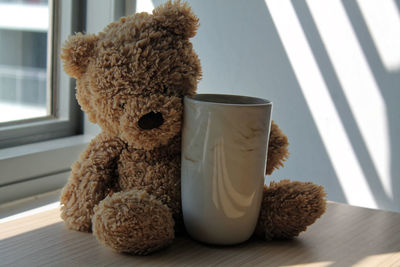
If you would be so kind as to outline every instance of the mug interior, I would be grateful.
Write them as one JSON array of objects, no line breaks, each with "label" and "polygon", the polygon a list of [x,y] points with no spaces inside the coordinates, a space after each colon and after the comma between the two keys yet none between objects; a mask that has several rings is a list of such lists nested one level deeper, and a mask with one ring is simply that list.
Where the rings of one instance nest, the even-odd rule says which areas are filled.
[{"label": "mug interior", "polygon": [[253,97],[236,95],[218,94],[197,94],[193,96],[188,96],[187,98],[192,100],[212,104],[212,103],[221,104],[242,105],[267,105],[272,103],[271,101],[264,99]]}]

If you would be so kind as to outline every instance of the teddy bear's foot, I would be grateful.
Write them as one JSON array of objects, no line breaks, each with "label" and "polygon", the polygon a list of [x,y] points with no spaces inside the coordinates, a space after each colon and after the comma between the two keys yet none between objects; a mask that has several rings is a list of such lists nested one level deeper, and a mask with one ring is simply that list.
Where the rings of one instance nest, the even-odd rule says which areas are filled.
[{"label": "teddy bear's foot", "polygon": [[288,239],[297,236],[309,226],[315,222],[325,211],[326,206],[326,202],[325,198],[326,194],[322,186],[319,186],[309,182],[292,182],[288,180],[283,180],[279,182],[271,182],[270,186],[264,186],[264,193],[260,216],[256,229],[255,234],[268,240],[275,239]]},{"label": "teddy bear's foot", "polygon": [[153,196],[141,190],[131,190],[133,191],[115,193],[111,197],[107,197],[96,207],[92,222],[93,233],[101,243],[119,252],[124,252],[139,255],[146,255],[167,245],[174,239],[174,222],[169,208],[163,204]]}]

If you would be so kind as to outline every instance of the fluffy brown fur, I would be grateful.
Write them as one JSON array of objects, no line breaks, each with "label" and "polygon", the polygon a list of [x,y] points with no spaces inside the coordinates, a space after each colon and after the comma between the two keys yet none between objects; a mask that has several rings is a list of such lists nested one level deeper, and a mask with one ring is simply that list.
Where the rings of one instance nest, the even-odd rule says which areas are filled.
[{"label": "fluffy brown fur", "polygon": [[272,121],[271,126],[270,132],[268,152],[267,157],[267,161],[266,174],[270,176],[274,170],[284,166],[283,162],[289,157],[288,145],[289,145],[288,139],[286,135],[282,131],[274,121]]},{"label": "fluffy brown fur", "polygon": [[262,208],[258,224],[256,228],[255,234],[268,240],[275,239],[286,239],[298,236],[301,232],[306,230],[307,226],[312,224],[325,212],[326,204],[325,198],[326,194],[322,186],[318,186],[310,182],[292,182],[289,180],[283,180],[279,182],[271,182],[269,186],[264,186],[264,190]]},{"label": "fluffy brown fur", "polygon": [[[194,95],[201,76],[200,62],[188,38],[194,37],[198,24],[198,19],[192,12],[189,6],[176,1],[166,3],[156,8],[152,14],[140,13],[110,24],[98,35],[77,34],[70,37],[64,46],[62,56],[65,71],[77,80],[76,95],[79,103],[91,121],[100,125],[103,131],[93,140],[72,167],[72,171],[61,197],[61,216],[69,228],[93,233],[100,242],[118,251],[142,255],[150,253],[169,244],[174,239],[174,231],[182,229],[180,170],[181,129],[184,95]],[[324,206],[316,211],[318,201],[324,201],[322,191],[314,189],[313,185],[301,186],[287,182],[279,192],[272,183],[270,190],[266,187],[259,225],[256,231],[267,238],[296,235],[323,212]],[[267,174],[282,165],[287,156],[287,138],[273,122],[269,148]],[[293,187],[297,193],[296,199],[284,189],[291,191]],[[281,205],[285,205],[283,212],[276,209]],[[291,205],[302,209],[290,209]],[[275,192],[272,198],[270,192]]]},{"label": "fluffy brown fur", "polygon": [[174,237],[174,221],[170,213],[170,209],[154,196],[142,190],[133,190],[131,191],[115,193],[112,197],[106,197],[99,205],[94,208],[93,225],[93,232],[100,242],[120,252],[126,252],[140,255],[149,253],[162,247],[169,244]]}]

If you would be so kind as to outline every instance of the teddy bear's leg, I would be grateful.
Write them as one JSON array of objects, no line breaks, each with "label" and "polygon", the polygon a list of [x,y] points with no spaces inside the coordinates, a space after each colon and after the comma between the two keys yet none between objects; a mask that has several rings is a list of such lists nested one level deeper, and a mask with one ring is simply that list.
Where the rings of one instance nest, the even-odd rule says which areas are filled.
[{"label": "teddy bear's leg", "polygon": [[91,218],[93,214],[93,208],[112,190],[112,186],[115,176],[114,172],[115,166],[115,159],[120,153],[122,145],[120,140],[109,137],[102,133],[92,140],[86,149],[82,153],[79,160],[73,164],[71,173],[68,181],[62,190],[60,199],[61,207],[61,217],[68,228],[76,230],[89,232],[91,229]]},{"label": "teddy bear's leg", "polygon": [[324,212],[326,207],[326,202],[325,198],[326,194],[322,186],[316,185],[310,182],[292,182],[288,180],[283,180],[279,182],[271,182],[269,187],[264,185],[264,191],[262,205],[259,219],[255,234],[268,240],[275,239],[288,239],[297,236],[309,226],[315,222]]},{"label": "teddy bear's leg", "polygon": [[153,196],[142,190],[137,190],[133,190],[124,192],[119,192],[107,197],[96,207],[92,222],[93,233],[100,242],[117,251],[139,255],[146,255],[167,245],[174,239],[174,221],[170,209]]}]

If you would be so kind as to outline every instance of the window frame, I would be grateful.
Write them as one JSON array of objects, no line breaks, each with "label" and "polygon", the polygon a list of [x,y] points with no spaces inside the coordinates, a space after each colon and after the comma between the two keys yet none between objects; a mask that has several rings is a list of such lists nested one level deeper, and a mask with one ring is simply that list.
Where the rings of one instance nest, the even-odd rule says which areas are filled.
[{"label": "window frame", "polygon": [[82,113],[75,98],[75,81],[67,76],[62,69],[62,63],[59,56],[62,45],[68,36],[76,32],[84,31],[86,15],[86,1],[73,0],[69,1],[55,0],[49,0],[49,9],[51,12],[49,27],[48,49],[50,49],[50,53],[48,53],[47,74],[48,82],[47,84],[48,108],[50,115],[31,119],[1,123],[0,126],[0,148],[5,148],[37,142],[81,134],[83,129]]}]

